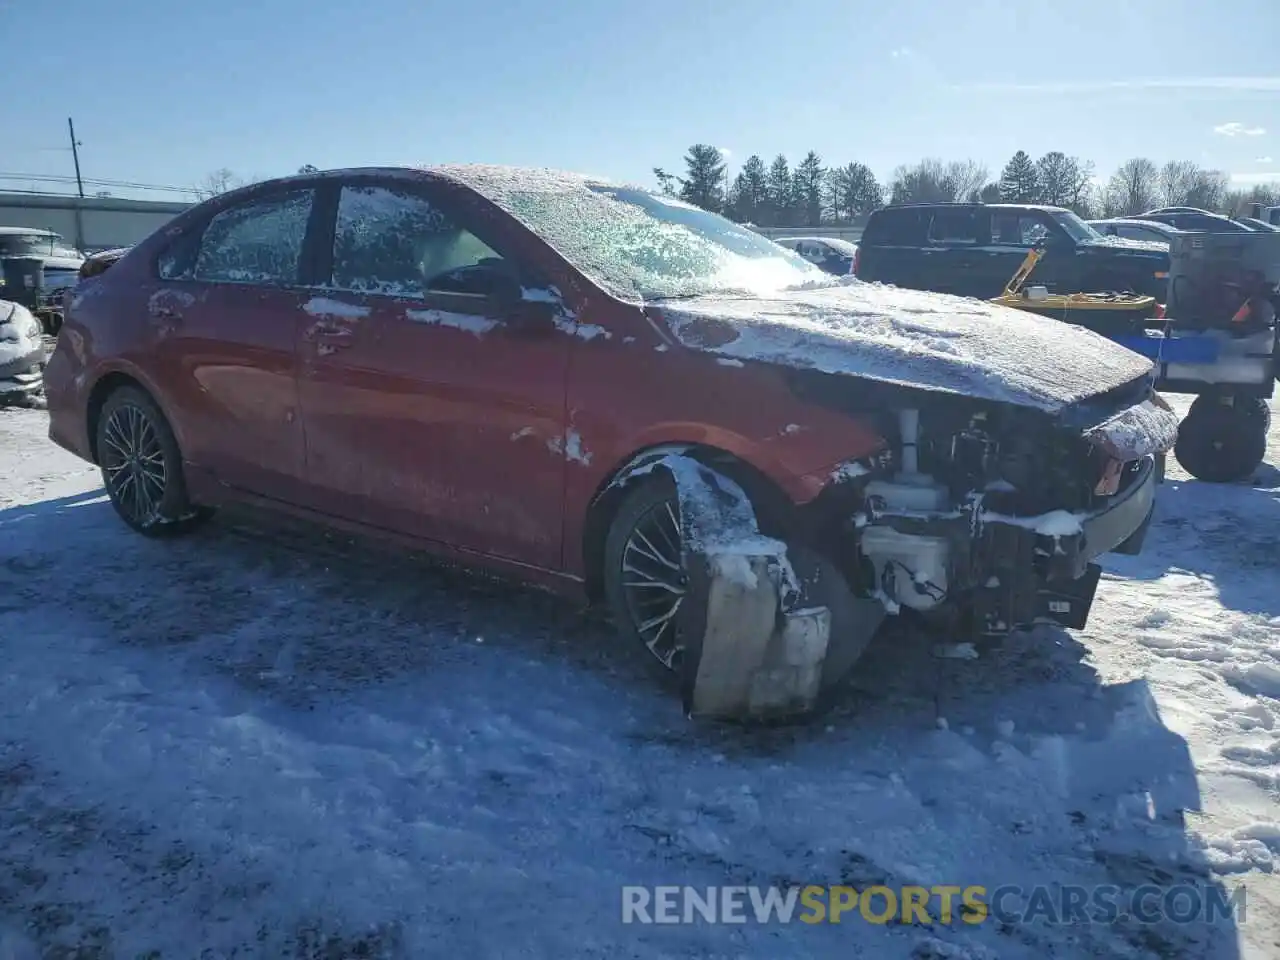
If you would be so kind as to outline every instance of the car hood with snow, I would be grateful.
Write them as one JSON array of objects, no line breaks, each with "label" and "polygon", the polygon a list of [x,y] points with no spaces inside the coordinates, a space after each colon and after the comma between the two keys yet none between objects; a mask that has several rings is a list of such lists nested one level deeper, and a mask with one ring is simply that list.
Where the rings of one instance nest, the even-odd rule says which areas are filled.
[{"label": "car hood with snow", "polygon": [[977,300],[861,282],[851,278],[829,286],[783,292],[760,298],[711,296],[657,302],[659,310],[673,336],[688,348],[743,361],[758,361],[1040,409],[1049,413],[1132,382],[1152,371],[1147,359],[1089,331],[1046,318]]},{"label": "car hood with snow", "polygon": [[1099,249],[1111,252],[1118,251],[1138,257],[1147,256],[1155,260],[1168,258],[1169,246],[1167,242],[1141,240],[1107,235],[1099,235],[1096,239],[1080,242],[1079,247],[1087,249]]}]

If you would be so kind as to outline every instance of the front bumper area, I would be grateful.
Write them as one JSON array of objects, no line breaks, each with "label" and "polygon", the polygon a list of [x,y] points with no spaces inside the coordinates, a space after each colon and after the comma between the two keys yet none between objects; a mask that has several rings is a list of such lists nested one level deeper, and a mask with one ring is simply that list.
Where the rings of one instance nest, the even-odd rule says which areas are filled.
[{"label": "front bumper area", "polygon": [[[946,515],[896,514],[865,515],[857,522],[862,526],[887,526],[905,536],[946,543],[948,588],[944,605],[959,613],[975,637],[1000,636],[1045,618],[1071,629],[1082,629],[1087,621],[1102,568],[1092,561],[1106,553],[1139,554],[1152,518],[1159,475],[1156,456],[1148,455],[1127,464],[1117,492],[1095,509],[1080,513],[1057,511],[1039,516],[1007,516],[984,510],[979,496],[962,509]],[[881,571],[867,584],[873,592],[888,593]],[[897,596],[910,587],[910,578],[897,579]]]},{"label": "front bumper area", "polygon": [[974,556],[990,574],[973,592],[973,632],[986,636],[1002,634],[1045,618],[1075,630],[1085,627],[1102,569],[1092,561],[1108,552],[1133,555],[1140,552],[1151,521],[1159,479],[1156,458],[1150,455],[1132,464],[1125,483],[1105,507],[1074,518],[1077,529],[1070,533],[1067,518],[1058,518],[1060,530],[1045,534],[1035,519],[1012,522],[985,521]]}]

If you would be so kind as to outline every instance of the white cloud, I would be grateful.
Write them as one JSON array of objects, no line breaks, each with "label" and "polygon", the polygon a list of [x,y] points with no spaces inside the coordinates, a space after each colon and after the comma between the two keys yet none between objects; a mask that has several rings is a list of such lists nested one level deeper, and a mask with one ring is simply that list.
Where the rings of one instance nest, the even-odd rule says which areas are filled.
[{"label": "white cloud", "polygon": [[1246,77],[1137,78],[1122,80],[1098,81],[1073,81],[1032,83],[998,82],[961,85],[961,89],[1007,92],[1079,93],[1129,90],[1210,90],[1234,92],[1280,92],[1280,76],[1254,76]]},{"label": "white cloud", "polygon": [[1230,137],[1243,136],[1260,136],[1266,133],[1266,129],[1258,126],[1247,126],[1240,122],[1233,121],[1221,124],[1213,128],[1213,132],[1218,135]]},{"label": "white cloud", "polygon": [[1234,185],[1247,186],[1258,184],[1280,183],[1280,171],[1272,171],[1270,172],[1232,173],[1229,178]]},{"label": "white cloud", "polygon": [[914,57],[915,53],[912,48],[903,46],[905,47],[894,48],[890,53],[890,57],[893,59],[906,59]]},{"label": "white cloud", "polygon": [[734,151],[728,147],[718,146],[716,148],[726,160],[734,155]]},{"label": "white cloud", "polygon": [[1255,163],[1265,165],[1270,164],[1274,162],[1272,157],[1268,156],[1262,156],[1255,159]]}]

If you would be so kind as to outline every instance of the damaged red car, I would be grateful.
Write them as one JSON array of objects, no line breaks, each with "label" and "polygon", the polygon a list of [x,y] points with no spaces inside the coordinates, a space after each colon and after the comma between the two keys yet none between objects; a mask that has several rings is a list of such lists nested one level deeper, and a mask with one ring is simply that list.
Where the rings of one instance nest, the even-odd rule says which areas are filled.
[{"label": "damaged red car", "polygon": [[100,467],[113,506],[127,525],[147,535],[189,530],[221,505],[246,500],[353,530],[381,534],[608,603],[623,635],[675,668],[686,649],[679,613],[689,599],[691,551],[772,552],[785,571],[785,606],[822,604],[831,611],[830,677],[844,673],[888,615],[914,610],[978,634],[1000,634],[1042,618],[1083,627],[1098,582],[1100,554],[1138,552],[1152,515],[1160,459],[1176,440],[1177,420],[1152,390],[1150,362],[1088,331],[982,302],[833,277],[747,228],[663,195],[571,174],[480,166],[346,169],[264,182],[201,203],[76,287],[46,377],[52,440]]}]

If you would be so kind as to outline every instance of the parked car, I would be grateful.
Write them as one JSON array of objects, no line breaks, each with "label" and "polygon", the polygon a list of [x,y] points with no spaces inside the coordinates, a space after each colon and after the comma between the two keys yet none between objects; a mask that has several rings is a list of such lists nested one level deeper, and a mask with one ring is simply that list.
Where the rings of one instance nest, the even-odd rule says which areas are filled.
[{"label": "parked car", "polygon": [[216,506],[248,500],[353,529],[420,543],[440,553],[608,603],[623,634],[674,667],[685,649],[676,618],[686,593],[690,524],[700,525],[703,544],[724,532],[707,524],[718,503],[683,498],[655,462],[673,450],[704,465],[725,494],[743,490],[763,535],[785,544],[796,586],[789,603],[819,603],[832,611],[832,637],[868,636],[886,613],[904,607],[963,617],[975,632],[999,634],[1043,616],[1082,626],[1098,580],[1100,553],[1139,550],[1154,505],[1154,455],[1172,446],[1177,425],[1149,388],[1150,362],[1097,336],[1015,310],[833,277],[760,235],[702,209],[644,190],[556,172],[478,166],[339,170],[264,182],[198,204],[76,289],[46,375],[52,440],[101,468],[110,501],[125,524],[147,535],[188,530]]},{"label": "parked car", "polygon": [[0,260],[15,258],[38,258],[43,261],[43,287],[38,301],[25,299],[25,294],[0,288],[0,296],[7,296],[12,301],[21,302],[30,309],[38,311],[60,304],[63,291],[76,283],[80,268],[85,259],[82,253],[54,232],[33,228],[0,226]]},{"label": "parked car", "polygon": [[1157,221],[1149,221],[1132,218],[1110,218],[1086,221],[1091,227],[1104,236],[1115,236],[1123,239],[1144,241],[1168,245],[1173,237],[1183,232],[1167,224]]},{"label": "parked car", "polygon": [[1252,228],[1229,217],[1196,208],[1182,207],[1168,207],[1150,211],[1137,215],[1137,219],[1164,223],[1184,231],[1213,232],[1217,233],[1252,232]]},{"label": "parked car", "polygon": [[45,360],[45,351],[40,323],[30,311],[20,304],[0,299],[0,403],[8,404],[35,396],[42,388],[42,370]]},{"label": "parked car", "polygon": [[1062,208],[1034,205],[943,203],[891,206],[872,212],[860,241],[856,273],[859,278],[913,288],[989,299],[999,295],[1033,246],[1043,246],[1046,254],[1037,268],[1037,283],[1056,293],[1126,291],[1165,299],[1169,266],[1169,252],[1159,244],[1104,237],[1072,212]]},{"label": "parked car", "polygon": [[779,237],[773,241],[792,250],[827,273],[838,275],[846,275],[853,272],[853,266],[857,253],[857,245],[848,241],[837,238],[817,237]]},{"label": "parked car", "polygon": [[1280,232],[1280,225],[1273,224],[1260,219],[1249,217],[1240,217],[1236,220],[1243,224],[1258,232]]}]

